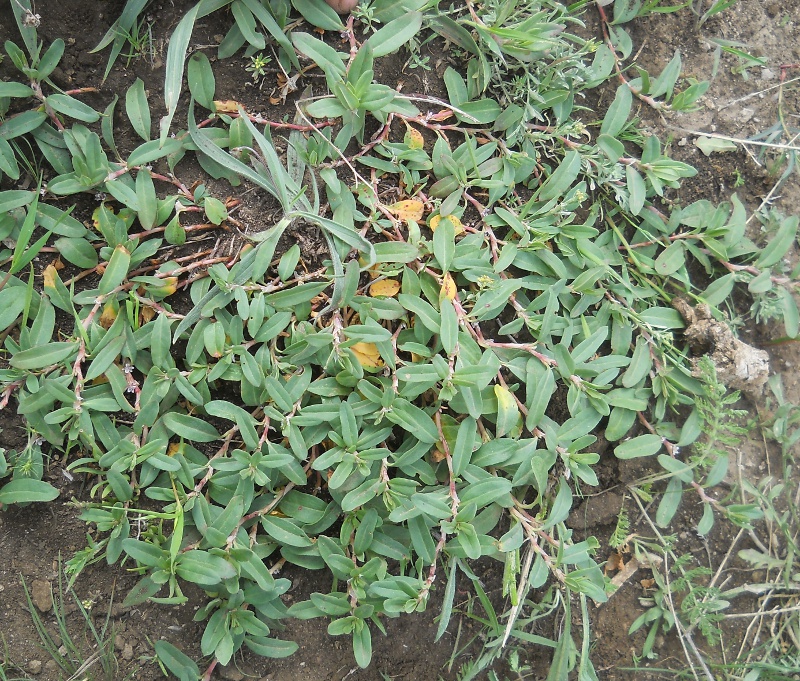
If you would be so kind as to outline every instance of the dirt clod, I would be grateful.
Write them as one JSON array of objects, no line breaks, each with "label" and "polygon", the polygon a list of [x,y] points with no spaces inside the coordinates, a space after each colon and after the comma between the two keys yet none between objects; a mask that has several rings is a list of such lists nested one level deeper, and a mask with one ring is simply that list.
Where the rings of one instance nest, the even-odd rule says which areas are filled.
[{"label": "dirt clod", "polygon": [[227,681],[242,681],[244,678],[244,674],[233,664],[229,664],[227,665],[218,667],[220,678],[224,679]]},{"label": "dirt clod", "polygon": [[48,581],[42,580],[33,580],[31,587],[31,597],[34,604],[38,610],[44,613],[49,611],[52,607],[53,601],[51,585]]},{"label": "dirt clod", "polygon": [[623,504],[623,497],[619,494],[613,492],[588,498],[571,512],[566,522],[567,526],[579,530],[587,530],[596,526],[609,524],[615,520]]},{"label": "dirt clod", "polygon": [[759,393],[769,375],[769,355],[764,351],[753,347],[735,338],[728,326],[713,319],[708,305],[698,305],[693,308],[683,299],[675,298],[673,305],[687,323],[684,335],[695,355],[708,355],[714,364],[720,381],[730,389]]},{"label": "dirt clod", "polygon": [[41,672],[43,664],[40,660],[34,659],[30,660],[26,666],[26,671],[33,675],[37,675]]}]

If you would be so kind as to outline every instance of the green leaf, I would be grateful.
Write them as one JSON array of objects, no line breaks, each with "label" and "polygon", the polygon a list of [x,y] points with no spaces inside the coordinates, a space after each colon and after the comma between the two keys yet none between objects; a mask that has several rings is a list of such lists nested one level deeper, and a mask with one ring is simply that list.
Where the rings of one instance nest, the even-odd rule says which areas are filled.
[{"label": "green leaf", "polygon": [[149,577],[144,577],[136,584],[126,596],[123,602],[123,607],[131,607],[145,603],[150,597],[155,595],[161,589],[162,585],[156,583]]},{"label": "green leaf", "polygon": [[110,367],[121,352],[127,341],[127,337],[124,334],[115,338],[102,348],[92,360],[91,364],[84,377],[87,381],[95,379],[104,373]]},{"label": "green leaf", "polygon": [[685,263],[685,247],[682,241],[676,241],[659,254],[655,261],[654,266],[657,273],[663,276],[667,276],[672,274],[681,269]]},{"label": "green leaf", "polygon": [[20,83],[11,81],[9,82],[0,82],[0,97],[19,98],[33,97],[33,90],[27,85]]},{"label": "green leaf", "polygon": [[609,107],[602,123],[600,133],[615,138],[624,127],[630,114],[632,106],[632,94],[630,88],[625,84],[618,86],[615,98]]},{"label": "green leaf", "polygon": [[787,253],[796,239],[800,217],[795,215],[782,221],[776,233],[770,240],[766,247],[762,250],[761,254],[756,261],[756,266],[760,268],[766,268],[776,265]]},{"label": "green leaf", "polygon": [[0,488],[0,504],[5,505],[16,503],[45,502],[52,501],[58,497],[59,491],[49,483],[39,480],[20,477],[22,478],[16,478],[8,482]]},{"label": "green leaf", "polygon": [[34,130],[47,120],[47,115],[44,111],[36,110],[30,110],[17,115],[5,121],[0,127],[0,135],[3,139],[8,140],[18,137]]},{"label": "green leaf", "polygon": [[546,530],[564,521],[568,517],[572,504],[572,493],[568,484],[562,475],[559,485],[556,497],[552,505],[546,522],[542,525],[542,529]]},{"label": "green leaf", "polygon": [[440,336],[443,348],[445,352],[448,356],[453,356],[457,347],[458,325],[458,316],[452,303],[448,298],[444,298],[440,304],[441,323]]},{"label": "green leaf", "polygon": [[190,441],[199,442],[211,442],[220,438],[220,436],[212,425],[198,418],[189,415],[173,412],[169,412],[163,415],[162,420],[165,426],[176,435]]},{"label": "green leaf", "polygon": [[124,246],[120,244],[114,250],[109,260],[98,286],[98,289],[101,294],[106,295],[110,293],[122,284],[126,278],[130,268],[131,256],[130,252]]},{"label": "green leaf", "polygon": [[430,416],[418,407],[401,398],[393,401],[391,410],[386,413],[386,418],[392,422],[400,426],[419,440],[431,444],[439,440],[438,431]]},{"label": "green leaf", "polygon": [[679,477],[672,477],[669,482],[660,502],[657,510],[655,519],[658,526],[664,528],[668,526],[677,511],[681,501],[683,492],[683,483]]},{"label": "green leaf", "polygon": [[648,375],[652,367],[653,361],[651,353],[651,344],[642,336],[638,336],[634,352],[629,365],[622,378],[622,385],[627,388],[631,388],[635,386]]},{"label": "green leaf", "polygon": [[225,207],[222,201],[213,197],[206,197],[203,203],[203,208],[208,219],[212,224],[219,225],[228,217],[227,209]]},{"label": "green leaf", "polygon": [[389,22],[373,34],[367,42],[371,46],[374,58],[382,57],[397,51],[420,31],[423,17],[422,12],[411,12]]},{"label": "green leaf", "polygon": [[[301,67],[296,54],[289,39],[275,20],[266,6],[257,0],[243,0],[244,4],[268,31],[289,58],[292,65],[299,71]],[[341,26],[341,20],[338,25]]]},{"label": "green leaf", "polygon": [[184,143],[179,139],[174,139],[170,138],[162,145],[159,140],[154,140],[146,142],[138,147],[129,155],[127,163],[129,167],[133,167],[148,164],[154,161],[174,153],[182,149]]},{"label": "green leaf", "polygon": [[694,144],[700,149],[703,154],[707,157],[716,152],[724,152],[736,150],[737,146],[733,141],[729,140],[712,137],[704,135],[700,135],[695,139]]},{"label": "green leaf", "polygon": [[678,478],[683,482],[690,484],[694,479],[693,468],[684,462],[667,455],[663,454],[658,456],[659,463],[665,470]]},{"label": "green leaf", "polygon": [[674,329],[684,328],[685,324],[683,319],[679,313],[674,308],[652,307],[640,313],[640,319],[645,323],[653,327],[659,328]]},{"label": "green leaf", "polygon": [[20,287],[15,287],[8,286],[0,290],[0,331],[4,331],[8,327],[21,315],[26,305],[25,295],[21,295]]},{"label": "green leaf", "polygon": [[144,169],[140,169],[137,173],[135,183],[135,187],[138,206],[137,217],[143,229],[148,230],[152,229],[156,225],[158,214],[158,199],[153,180],[149,172]]},{"label": "green leaf", "polygon": [[334,9],[322,0],[292,0],[292,6],[312,25],[323,30],[334,31],[338,32],[344,30],[344,26],[339,16]]},{"label": "green leaf", "polygon": [[218,584],[221,580],[236,577],[236,570],[230,562],[220,557],[201,550],[191,550],[185,553],[180,554],[176,562],[176,574],[186,580],[204,586],[212,586]]},{"label": "green leaf", "polygon": [[441,315],[432,306],[420,297],[406,294],[400,294],[397,299],[403,307],[415,314],[417,318],[426,328],[435,333],[439,333],[441,324]]},{"label": "green leaf", "polygon": [[629,192],[629,210],[634,215],[639,215],[644,205],[646,198],[646,186],[644,180],[633,165],[626,165],[626,172],[627,187]]},{"label": "green leaf", "polygon": [[371,632],[366,622],[362,621],[362,626],[356,626],[353,630],[353,647],[355,659],[358,665],[363,669],[369,666],[372,656]]},{"label": "green leaf", "polygon": [[10,361],[11,366],[23,370],[34,370],[44,368],[65,361],[70,361],[78,350],[78,344],[74,342],[55,342],[21,351],[15,354]]},{"label": "green leaf", "polygon": [[696,528],[697,533],[701,536],[707,535],[713,527],[715,518],[713,508],[710,503],[704,504],[703,514]]},{"label": "green leaf", "polygon": [[345,77],[345,67],[341,56],[330,46],[318,39],[306,33],[298,32],[293,32],[291,37],[294,47],[301,53],[312,59],[326,74],[329,78],[338,76],[339,80]]},{"label": "green leaf", "polygon": [[197,3],[188,11],[184,15],[177,27],[173,32],[169,42],[166,65],[164,92],[164,97],[167,113],[160,121],[160,143],[162,147],[167,139],[171,122],[177,109],[182,87],[184,64],[187,50],[199,9],[203,3]]},{"label": "green leaf", "polygon": [[440,221],[438,226],[433,235],[433,253],[440,266],[442,272],[446,273],[450,270],[455,253],[455,229],[452,220],[445,218]]},{"label": "green leaf", "polygon": [[494,390],[498,407],[496,429],[496,437],[499,438],[515,430],[520,419],[520,414],[518,406],[513,395],[508,389],[496,383]]},{"label": "green leaf", "polygon": [[645,434],[633,438],[617,446],[614,451],[615,456],[620,459],[628,459],[651,456],[657,453],[662,448],[662,438],[654,434]]},{"label": "green leaf", "polygon": [[70,96],[62,94],[51,94],[46,99],[47,104],[54,110],[58,112],[84,122],[91,123],[97,121],[101,115],[89,106],[78,100]]},{"label": "green leaf", "polygon": [[126,93],[125,103],[127,116],[134,130],[140,137],[146,141],[150,141],[151,119],[148,98],[144,88],[144,82],[138,77],[135,82],[129,87]]},{"label": "green leaf", "polygon": [[492,477],[476,482],[472,483],[465,487],[459,494],[462,505],[473,503],[480,508],[499,501],[511,492],[512,488],[510,480],[498,477]]},{"label": "green leaf", "polygon": [[9,212],[17,208],[30,204],[36,197],[36,192],[24,190],[7,190],[0,193],[0,213],[4,213]]},{"label": "green leaf", "polygon": [[301,548],[311,546],[312,542],[302,529],[288,519],[268,515],[261,518],[261,525],[267,533],[281,544]]},{"label": "green leaf", "polygon": [[658,97],[664,94],[667,101],[671,99],[674,87],[681,72],[682,61],[680,55],[680,51],[676,50],[674,56],[658,77],[654,80],[649,94],[653,97]]},{"label": "green leaf", "polygon": [[500,105],[494,100],[487,98],[463,103],[458,107],[459,111],[455,113],[458,119],[471,124],[486,125],[493,123],[502,112]]},{"label": "green leaf", "polygon": [[237,27],[245,39],[251,46],[257,50],[262,50],[267,46],[264,37],[257,29],[255,18],[250,10],[243,4],[241,0],[235,0],[231,5],[231,10],[235,20]]},{"label": "green leaf", "polygon": [[177,677],[181,681],[196,681],[201,675],[200,671],[196,663],[172,644],[164,640],[157,640],[154,644],[154,648],[159,660],[163,663],[165,667]]},{"label": "green leaf", "polygon": [[299,649],[299,645],[295,642],[278,639],[250,636],[245,637],[245,645],[259,656],[275,659],[289,657]]},{"label": "green leaf", "polygon": [[565,194],[577,177],[581,167],[581,154],[576,150],[571,150],[564,158],[556,170],[547,178],[538,191],[538,199],[541,201],[547,201],[556,198]]}]

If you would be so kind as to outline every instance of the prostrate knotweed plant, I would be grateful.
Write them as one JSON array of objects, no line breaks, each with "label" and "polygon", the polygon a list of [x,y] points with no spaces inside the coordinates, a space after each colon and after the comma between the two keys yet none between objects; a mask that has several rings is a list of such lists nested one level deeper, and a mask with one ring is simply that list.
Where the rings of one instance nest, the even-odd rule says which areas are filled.
[{"label": "prostrate knotweed plant", "polygon": [[[24,100],[0,129],[47,141],[50,165],[39,191],[2,190],[4,243],[16,242],[15,252],[1,251],[12,308],[2,308],[7,367],[0,370],[0,407],[12,404],[47,446],[72,453],[69,468],[94,482],[81,517],[109,534],[71,561],[72,576],[92,560],[122,561],[142,577],[124,603],[184,603],[184,583],[197,584],[210,597],[195,617],[207,621],[200,651],[212,659],[205,677],[244,647],[269,658],[291,655],[298,644],[274,636],[284,618],[329,618],[329,634],[349,636],[358,665],[370,664],[373,635],[387,619],[426,609],[433,588],[444,588],[438,636],[448,629],[459,583],[472,583],[488,617],[492,638],[472,674],[488,667],[510,640],[553,648],[549,679],[596,678],[590,657],[589,600],[606,601],[610,587],[596,559],[597,539],[575,540],[565,523],[577,495],[598,483],[597,462],[647,457],[668,483],[655,523],[667,526],[685,493],[710,504],[707,490],[720,481],[717,450],[687,450],[699,437],[708,401],[719,397],[694,370],[680,334],[685,322],[672,305],[676,297],[707,304],[717,320],[739,277],[759,277],[791,248],[784,229],[761,254],[745,234],[745,210],[736,197],[716,208],[703,201],[683,207],[662,201],[694,168],[669,158],[658,138],[640,134],[630,120],[636,94],[677,110],[691,105],[703,88],[681,81],[673,63],[648,89],[626,81],[601,123],[589,125],[575,118],[582,93],[603,83],[620,63],[611,46],[587,42],[565,31],[579,19],[559,4],[533,0],[443,9],[434,4],[375,2],[359,14],[382,26],[363,43],[325,4],[294,1],[307,22],[346,34],[349,55],[294,26],[276,4],[203,0],[186,13],[170,41],[159,139],[153,139],[150,103],[139,79],[125,93],[125,114],[143,142],[124,158],[115,147],[111,101],[98,133],[87,127],[100,116],[68,94],[46,96],[15,82],[2,85]],[[322,70],[330,94],[298,100],[294,123],[270,121],[216,101],[211,61],[200,51],[190,57],[188,130],[172,130],[194,20],[230,5],[235,23],[218,49],[221,56],[271,41],[287,78],[300,78],[309,59]],[[431,28],[468,55],[467,67],[444,72],[448,100],[409,95],[374,81],[376,62]],[[189,188],[179,179],[181,159],[189,152],[209,175],[237,186],[244,179],[279,202],[275,225],[253,235],[204,184]],[[277,573],[287,564],[327,573],[332,587],[287,608],[282,599],[291,582]],[[42,288],[17,278],[52,235],[59,254],[82,271],[64,282],[53,264],[44,268]],[[484,556],[504,564],[505,611],[498,615],[469,565]],[[239,230],[248,243],[229,256],[192,249],[192,232],[226,227]],[[82,193],[101,194],[91,230],[48,200]],[[296,246],[277,251],[280,236],[320,228],[329,249],[319,264]],[[190,658],[162,640],[155,646],[161,662],[179,678],[197,678],[200,670]],[[756,505],[734,505],[715,501],[712,512],[744,527],[760,512]],[[561,635],[550,640],[527,629],[555,612],[563,614]],[[129,30],[144,4],[130,0],[116,29]],[[278,155],[271,132],[289,130],[287,153]],[[614,452],[593,451],[601,428]],[[572,608],[579,608],[582,630],[573,632]],[[157,173],[150,164],[163,158],[170,173]],[[29,246],[35,224],[46,236]],[[178,248],[159,263],[165,243]],[[122,46],[112,37],[111,65]],[[187,226],[185,213],[208,221]]]}]

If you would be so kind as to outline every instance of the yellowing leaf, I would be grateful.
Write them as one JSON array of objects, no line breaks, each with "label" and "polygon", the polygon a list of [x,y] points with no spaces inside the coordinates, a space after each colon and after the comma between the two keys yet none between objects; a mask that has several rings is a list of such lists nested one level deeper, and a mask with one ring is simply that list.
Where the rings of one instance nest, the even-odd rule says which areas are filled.
[{"label": "yellowing leaf", "polygon": [[442,298],[446,298],[450,300],[454,300],[457,294],[457,287],[453,278],[448,272],[444,274],[440,296]]},{"label": "yellowing leaf", "polygon": [[234,100],[215,100],[214,103],[217,113],[223,112],[224,113],[236,113],[241,105],[238,101]]},{"label": "yellowing leaf", "polygon": [[170,457],[183,452],[185,449],[185,445],[182,441],[181,443],[170,443],[168,447],[167,454]]},{"label": "yellowing leaf", "polygon": [[439,215],[435,215],[429,219],[428,224],[431,230],[435,232],[442,219],[446,219],[450,220],[454,227],[455,236],[459,236],[465,232],[463,224],[459,218],[454,215],[450,215],[445,218]]},{"label": "yellowing leaf", "polygon": [[391,297],[396,295],[399,291],[401,287],[400,282],[392,279],[383,279],[373,283],[369,288],[369,294],[373,297]]},{"label": "yellowing leaf", "polygon": [[355,355],[357,360],[362,367],[369,368],[379,368],[384,365],[377,347],[372,343],[359,342],[349,347]]},{"label": "yellowing leaf", "polygon": [[419,222],[422,218],[424,209],[424,205],[420,200],[414,199],[409,199],[397,202],[388,207],[389,211],[393,213],[397,218],[403,221],[412,221]]},{"label": "yellowing leaf", "polygon": [[407,130],[404,139],[404,143],[411,149],[417,150],[424,148],[424,139],[420,131],[417,130],[406,123]]},{"label": "yellowing leaf", "polygon": [[115,299],[111,299],[105,304],[100,318],[99,323],[102,328],[109,329],[117,317],[118,311],[118,305]]},{"label": "yellowing leaf", "polygon": [[43,284],[44,288],[55,288],[55,281],[57,277],[57,269],[54,265],[50,264],[45,269],[43,273]]},{"label": "yellowing leaf", "polygon": [[174,294],[177,290],[178,281],[178,277],[167,277],[163,279],[164,284],[159,287],[152,287],[148,290],[151,295],[157,298],[164,298]]}]

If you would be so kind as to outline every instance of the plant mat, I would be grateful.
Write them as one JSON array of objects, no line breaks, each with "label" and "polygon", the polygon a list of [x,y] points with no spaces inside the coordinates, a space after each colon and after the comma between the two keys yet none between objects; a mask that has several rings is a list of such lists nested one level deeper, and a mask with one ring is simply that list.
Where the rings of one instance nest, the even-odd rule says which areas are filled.
[{"label": "plant mat", "polygon": [[[437,661],[446,659],[449,655],[449,651],[445,652],[445,648],[433,649],[427,649],[426,652],[430,652],[430,658],[426,659],[418,659],[413,662],[413,666],[409,669],[407,659],[407,655],[398,653],[397,651],[391,652],[396,648],[406,645],[412,648],[418,643],[420,636],[420,627],[429,629],[429,640],[433,638],[437,628],[436,624],[424,619],[425,615],[415,615],[416,620],[408,621],[404,619],[400,621],[391,623],[400,628],[393,631],[390,629],[391,636],[387,641],[386,652],[375,653],[380,656],[374,660],[374,664],[377,664],[379,669],[385,669],[385,673],[393,676],[393,670],[399,670],[401,675],[403,675],[407,678],[426,678],[425,674],[429,673],[434,674],[429,678],[435,678],[436,672],[429,672],[432,666],[438,667]],[[611,645],[608,652],[602,649],[603,641],[607,641],[622,638],[616,634],[621,634],[622,629],[627,629],[627,626],[620,628],[620,622],[631,622],[639,613],[639,607],[636,603],[635,598],[629,598],[624,608],[621,601],[613,599],[619,599],[623,594],[621,593],[616,596],[608,603],[598,610],[598,614],[601,629],[593,629],[599,633],[598,639],[600,642],[601,650],[598,651],[596,659],[600,661],[595,663],[598,669],[602,668],[606,674],[615,674],[608,668],[620,664],[619,658],[615,658],[615,653]],[[278,663],[278,664],[285,665],[282,672],[277,672],[285,675],[279,678],[308,678],[307,672],[303,670],[302,665],[304,661],[309,667],[313,661],[318,667],[321,665],[329,665],[331,678],[338,678],[339,675],[343,676],[349,672],[352,667],[351,657],[352,653],[348,650],[348,646],[342,646],[338,648],[331,644],[331,647],[316,653],[309,653],[312,657],[305,657],[307,648],[304,644],[300,654],[303,656],[303,662]],[[201,633],[202,627],[189,622],[192,613],[188,611],[188,607],[185,606],[176,608],[175,612],[178,619],[172,627],[184,627],[178,631],[171,630],[172,640],[180,644],[180,647],[185,650],[193,645],[196,647],[196,643],[190,643],[190,632]],[[606,485],[616,484],[616,480],[631,481],[637,479],[644,470],[644,468],[637,468],[636,462],[629,464],[625,464],[621,466],[602,464],[598,470],[600,471],[600,478],[599,482]],[[290,594],[293,600],[303,601],[311,593],[317,591],[323,591],[330,585],[326,584],[321,584],[313,578],[315,573],[295,574],[290,572],[286,574],[291,577],[297,586],[293,590]],[[689,203],[692,197],[698,198],[700,197],[707,198],[713,196],[715,200],[724,200],[729,196],[717,189],[718,184],[715,180],[707,183],[699,183],[684,185],[685,191],[687,192],[686,203]],[[298,633],[301,641],[306,634],[314,644],[309,647],[319,651],[320,630],[312,628],[311,624],[301,624],[299,625],[295,623],[289,630],[289,634],[283,635],[289,638],[293,638],[293,634]],[[239,92],[240,89],[231,85],[235,82],[234,78],[242,78],[241,69],[230,78],[221,78],[217,68],[220,68],[215,64],[215,71],[220,88],[224,88],[225,96],[232,99],[236,98],[243,100]],[[604,524],[598,527],[596,525],[593,534],[603,543],[606,539],[604,532],[609,535],[614,523],[618,517],[618,509],[607,512],[603,517],[607,519]],[[690,513],[688,513],[682,507],[674,521],[680,526],[690,527],[697,523],[698,518]],[[153,84],[147,89],[157,91],[163,81],[160,76],[154,77],[139,63],[139,74],[144,80]],[[310,262],[317,266],[320,266],[319,260],[322,249],[318,246],[311,245],[308,250],[312,251],[309,255],[308,251],[300,251],[304,261],[311,254]],[[713,169],[715,173],[715,177],[722,176],[730,177],[732,182],[735,176],[732,170],[725,171],[726,165],[716,162],[716,158],[728,158],[720,156],[718,157],[708,157],[714,159],[717,167]],[[4,429],[4,437],[8,435],[9,439],[8,444],[4,442],[4,446],[10,448],[18,448],[26,444],[24,441],[18,442],[14,440],[13,435],[8,434],[14,431],[12,422],[12,427]],[[4,524],[7,528],[9,522],[29,523],[31,517],[29,512],[25,510],[24,515],[18,516],[16,520],[11,520],[15,514],[7,514],[4,518]],[[216,185],[213,183],[209,183],[208,187],[212,187],[210,196],[219,196],[224,199],[227,194],[232,192],[228,189],[222,189],[223,185]],[[496,598],[498,594],[499,586],[496,573],[493,583],[490,570],[485,576],[482,572],[478,571],[478,575],[485,578],[487,584],[495,584],[495,593],[492,598]],[[130,77],[121,81],[118,86],[113,86],[113,79],[111,89],[121,93],[127,91],[132,79]],[[719,555],[724,555],[723,549],[727,548],[726,543],[729,539],[727,535],[721,534],[717,540],[716,536],[714,540],[719,548]],[[33,564],[34,553],[38,553],[38,551],[32,551],[29,559],[32,563],[28,563],[21,558],[24,554],[24,550],[20,555],[19,562],[15,562],[11,569],[16,570],[20,564]],[[789,356],[788,362],[792,362],[791,355],[793,345],[778,346],[778,352],[784,353],[784,356]],[[396,139],[408,132],[402,127],[398,130],[396,125],[390,139]],[[615,633],[603,635],[603,617],[608,617],[609,627],[608,631]],[[262,215],[261,205],[254,202],[252,212],[254,216]],[[97,63],[95,77],[99,76],[104,64],[102,60],[98,60]],[[77,549],[81,543],[80,532],[78,532],[77,538],[73,543],[71,549]],[[352,676],[359,679],[359,674],[367,674],[362,678],[374,678],[368,675],[373,671],[361,672],[356,671]],[[53,533],[53,541],[60,540],[60,525],[56,525],[56,532]],[[90,567],[85,577],[90,577],[96,573],[100,574],[96,567]],[[699,159],[701,167],[703,158],[696,158],[697,154],[695,151],[690,161],[694,166]],[[753,177],[754,183],[746,183],[745,187],[747,192],[754,186],[757,181],[761,181],[756,177]],[[603,441],[595,448],[600,454],[609,453],[601,447],[603,447]],[[468,222],[474,220],[474,216],[470,217],[471,213],[466,213],[464,217],[464,222]],[[189,170],[185,176],[187,185],[191,185],[190,175],[193,171]],[[680,536],[690,546],[692,546],[691,536]],[[635,646],[640,649],[642,642],[634,637],[632,640]],[[397,206],[397,210],[401,211],[406,207],[416,210],[416,205],[404,206]],[[141,652],[148,650],[146,640],[141,642]],[[152,606],[146,606],[147,612],[152,612],[154,617],[158,617],[155,610],[151,610]],[[791,392],[793,388],[791,382],[786,383],[787,392]],[[732,163],[726,167],[738,170],[739,168],[736,163]],[[369,353],[364,361],[368,362],[371,356],[377,362],[377,357]],[[276,249],[278,255],[284,252],[283,244]],[[674,32],[678,26],[666,24],[665,25],[669,26],[669,31]],[[608,664],[600,667],[604,659],[609,659],[613,661]],[[45,568],[43,573],[39,576],[49,576],[50,570]],[[130,151],[138,144],[134,139],[129,140],[132,142]],[[658,71],[658,67],[663,65],[656,60],[656,66],[654,69],[654,73]],[[286,111],[290,115],[294,114],[293,108],[287,107]],[[97,40],[97,35],[93,40],[89,40],[87,44],[96,44]],[[125,139],[119,141],[121,148],[125,149]],[[58,470],[57,467],[51,469],[48,475],[51,475]],[[58,480],[59,486],[66,485],[67,481]],[[430,606],[431,611],[440,606],[435,603]],[[535,656],[537,650],[533,647],[529,654]],[[270,111],[270,118],[279,119],[272,111]],[[465,626],[470,627],[471,621],[467,618],[465,621]],[[625,661],[629,660],[626,649],[623,654]],[[543,659],[547,660],[550,656],[542,651]],[[746,160],[746,156],[740,156],[739,159],[743,164]],[[740,172],[751,172],[746,165]],[[376,646],[381,638],[379,635],[374,638]],[[122,615],[122,617],[127,617],[130,622],[134,615]],[[15,586],[8,584],[9,580],[4,580],[10,590]],[[295,597],[294,595],[295,589],[300,589],[300,594]],[[65,74],[74,79],[77,74],[79,80],[80,74],[76,73],[75,75]],[[416,621],[421,618],[425,623],[417,625]],[[183,13],[176,11],[176,21]],[[52,19],[45,14],[44,21],[52,21]],[[319,244],[323,243],[324,239],[319,239],[313,243]],[[180,308],[177,304],[175,309],[181,309],[181,313],[185,313],[186,309]],[[69,493],[70,487],[64,486],[64,492]],[[44,38],[47,35],[45,24],[45,32],[41,34]],[[668,16],[669,21],[676,21],[673,17]],[[85,30],[86,20],[80,30]],[[225,62],[219,62],[219,64],[223,69]],[[565,400],[567,396],[561,395],[560,399]],[[195,168],[198,174],[197,177],[200,178],[200,171]],[[678,153],[674,156],[680,159],[681,155]],[[127,585],[123,591],[126,592],[130,585]],[[76,493],[78,493],[78,487],[73,487]],[[405,640],[408,643],[403,643],[403,636],[406,636]],[[614,647],[618,648],[619,644],[615,642]],[[8,418],[5,410],[3,417]],[[215,422],[220,428],[222,423]],[[606,447],[613,447],[613,445],[605,444]],[[53,33],[53,38],[57,37],[57,33]],[[276,210],[277,206],[272,206],[272,210]],[[719,197],[713,192],[720,192]],[[96,281],[89,285],[96,286]],[[274,662],[270,668],[275,669]],[[337,666],[336,670],[332,669],[335,664]],[[389,201],[385,201],[388,205],[392,205]],[[578,534],[576,540],[582,538]],[[654,119],[653,125],[658,125]],[[398,201],[403,199],[398,195]],[[605,524],[607,530],[602,530]],[[614,603],[614,609],[609,609]],[[290,242],[283,242],[288,246]],[[586,529],[586,522],[582,528]],[[592,521],[587,524],[591,527]],[[490,594],[492,589],[487,588]],[[336,654],[337,650],[339,654],[338,659]],[[297,660],[300,658],[296,657],[292,660]],[[585,503],[588,507],[589,500]],[[82,85],[82,83],[78,83],[76,86]],[[644,109],[646,116],[648,111]],[[787,212],[792,213],[791,208]],[[610,505],[614,508],[614,502]],[[161,14],[166,18],[168,15]],[[439,91],[438,95],[444,94]],[[98,28],[100,33],[104,32]],[[694,547],[699,549],[700,545]],[[626,674],[630,672],[619,672]],[[133,66],[136,68],[136,61]],[[82,218],[87,219],[88,215]],[[165,34],[170,32],[165,30]],[[603,499],[601,495],[598,499]],[[183,644],[188,642],[188,646]],[[248,199],[243,198],[244,202]],[[537,659],[533,656],[532,660]],[[100,107],[99,103],[95,105]],[[607,608],[605,611],[601,608]],[[187,638],[181,640],[184,636]],[[650,21],[654,21],[651,17]],[[449,228],[445,225],[445,229]],[[381,280],[385,281],[389,278]],[[612,613],[607,615],[604,613]],[[312,656],[316,655],[316,659]]]}]

